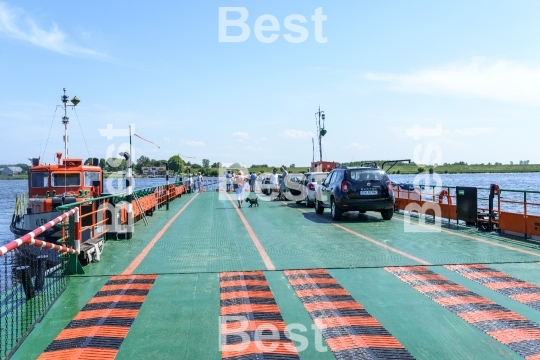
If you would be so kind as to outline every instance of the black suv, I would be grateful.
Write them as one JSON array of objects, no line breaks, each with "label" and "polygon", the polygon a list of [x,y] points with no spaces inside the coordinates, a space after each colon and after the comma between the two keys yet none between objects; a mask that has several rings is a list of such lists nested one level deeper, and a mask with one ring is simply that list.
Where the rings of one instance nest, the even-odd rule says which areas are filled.
[{"label": "black suv", "polygon": [[324,208],[330,207],[333,220],[340,220],[343,212],[352,211],[359,211],[363,213],[367,211],[380,211],[383,219],[389,220],[393,217],[395,201],[392,184],[384,170],[378,168],[360,167],[341,167],[331,171],[326,179],[317,189],[317,194],[316,213],[321,214],[324,212]]}]

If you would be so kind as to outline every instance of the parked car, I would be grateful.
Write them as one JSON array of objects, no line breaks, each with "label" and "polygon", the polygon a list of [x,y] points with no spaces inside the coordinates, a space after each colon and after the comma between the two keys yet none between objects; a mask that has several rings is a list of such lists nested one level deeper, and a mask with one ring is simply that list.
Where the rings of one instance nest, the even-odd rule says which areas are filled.
[{"label": "parked car", "polygon": [[295,196],[297,205],[304,202],[307,207],[311,207],[315,205],[316,197],[316,188],[321,185],[329,173],[327,172],[309,172],[304,174],[302,178],[293,179],[293,181],[301,185],[297,187],[291,185],[289,187],[291,194]]},{"label": "parked car", "polygon": [[351,211],[358,211],[362,212],[371,211],[379,211],[385,220],[390,220],[393,216],[395,199],[392,184],[385,171],[379,168],[363,167],[350,167],[343,166],[343,167],[332,170],[317,191],[316,213],[321,214],[324,212],[324,208],[330,208],[333,220],[340,220],[344,212]]}]

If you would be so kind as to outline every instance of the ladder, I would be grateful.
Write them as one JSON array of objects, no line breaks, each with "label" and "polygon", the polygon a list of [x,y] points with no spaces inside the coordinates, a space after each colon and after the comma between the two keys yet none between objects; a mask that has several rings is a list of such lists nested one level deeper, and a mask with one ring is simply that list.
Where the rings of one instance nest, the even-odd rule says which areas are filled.
[{"label": "ladder", "polygon": [[137,205],[142,216],[143,221],[144,221],[146,227],[149,224],[146,216],[138,197],[134,191],[133,195],[133,199],[134,198]]}]

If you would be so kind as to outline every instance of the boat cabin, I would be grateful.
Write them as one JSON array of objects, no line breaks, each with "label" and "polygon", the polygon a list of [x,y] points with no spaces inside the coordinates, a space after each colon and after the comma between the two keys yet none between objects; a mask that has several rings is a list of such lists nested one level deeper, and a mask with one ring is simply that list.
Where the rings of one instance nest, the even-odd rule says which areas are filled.
[{"label": "boat cabin", "polygon": [[92,165],[83,165],[83,160],[79,158],[67,158],[60,160],[62,153],[57,153],[58,164],[39,164],[39,159],[34,159],[33,165],[30,169],[28,178],[29,198],[42,197],[48,198],[62,196],[80,198],[87,196],[97,197],[103,192],[103,174],[102,170],[98,165],[98,159],[95,158]]}]

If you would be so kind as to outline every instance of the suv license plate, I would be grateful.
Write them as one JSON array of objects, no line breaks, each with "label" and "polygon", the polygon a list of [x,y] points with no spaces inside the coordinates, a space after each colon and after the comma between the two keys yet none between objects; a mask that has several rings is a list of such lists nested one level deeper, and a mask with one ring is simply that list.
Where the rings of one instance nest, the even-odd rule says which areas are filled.
[{"label": "suv license plate", "polygon": [[378,191],[376,190],[361,190],[360,193],[360,195],[377,195],[378,193]]}]

